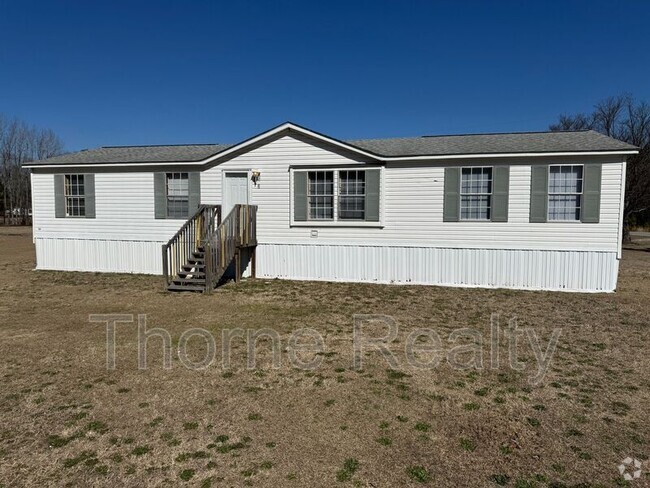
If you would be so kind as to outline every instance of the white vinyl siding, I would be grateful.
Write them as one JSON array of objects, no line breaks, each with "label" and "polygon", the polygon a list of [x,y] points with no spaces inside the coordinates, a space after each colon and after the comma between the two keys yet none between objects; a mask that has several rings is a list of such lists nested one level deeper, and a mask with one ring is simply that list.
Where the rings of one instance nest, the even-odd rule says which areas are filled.
[{"label": "white vinyl siding", "polygon": [[32,173],[34,229],[34,238],[86,239],[164,242],[170,239],[179,228],[183,221],[167,219],[154,219],[154,193],[153,172],[107,172],[95,173],[95,200],[96,214],[94,219],[83,218],[55,219],[54,174]]},{"label": "white vinyl siding", "polygon": [[[353,228],[340,225],[312,227],[306,222],[293,226],[291,219],[291,168],[301,169],[306,166],[338,168],[349,165],[363,166],[363,162],[351,159],[289,136],[288,135],[205,171],[201,174],[203,203],[221,203],[221,179],[223,171],[250,169],[259,170],[261,184],[251,189],[250,202],[259,205],[257,227],[258,241],[265,243],[309,244],[351,244],[366,245],[370,242],[377,245],[501,249],[582,250],[617,251],[622,169],[622,159],[583,157],[584,161],[602,162],[601,218],[599,223],[587,226],[567,226],[565,222],[529,223],[531,164],[540,161],[527,158],[510,158],[493,163],[510,165],[510,178],[508,222],[443,222],[444,168],[450,165],[449,161],[438,161],[434,163],[413,163],[403,162],[387,163],[382,171],[381,188],[381,226],[364,227],[362,223],[354,223]],[[312,237],[311,229],[318,229],[318,238]],[[453,162],[464,167],[471,166],[463,162]]]}]

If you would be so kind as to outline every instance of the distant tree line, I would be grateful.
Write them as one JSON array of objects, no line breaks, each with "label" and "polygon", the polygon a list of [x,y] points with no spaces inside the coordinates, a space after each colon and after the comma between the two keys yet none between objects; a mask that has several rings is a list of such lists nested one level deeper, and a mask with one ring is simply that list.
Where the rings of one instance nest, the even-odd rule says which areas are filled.
[{"label": "distant tree line", "polygon": [[627,94],[608,98],[596,104],[592,113],[587,114],[561,115],[557,123],[550,125],[549,129],[555,131],[592,129],[609,136],[634,145],[640,148],[639,154],[629,158],[627,165],[625,202],[624,207],[624,219],[625,227],[624,240],[629,240],[629,228],[636,225],[647,226],[650,222],[650,106],[645,102],[637,102]]},{"label": "distant tree line", "polygon": [[50,129],[44,129],[31,126],[17,118],[10,118],[0,114],[0,191],[3,223],[24,224],[30,220],[31,208],[31,189],[29,171],[22,168],[23,164],[31,161],[43,159],[61,154],[63,150],[63,144],[60,138]]}]

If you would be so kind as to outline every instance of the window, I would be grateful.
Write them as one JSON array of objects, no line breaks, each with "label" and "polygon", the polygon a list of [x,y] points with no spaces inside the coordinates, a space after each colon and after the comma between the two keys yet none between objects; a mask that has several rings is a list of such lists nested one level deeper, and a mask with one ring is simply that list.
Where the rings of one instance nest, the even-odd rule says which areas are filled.
[{"label": "window", "polygon": [[189,217],[189,186],[188,173],[166,173],[166,180],[167,202],[167,218],[185,219]]},{"label": "window", "polygon": [[86,213],[85,208],[85,198],[84,175],[71,174],[65,175],[64,186],[66,216],[71,217],[84,217]]},{"label": "window", "polygon": [[548,220],[561,221],[575,221],[580,220],[581,199],[583,183],[583,169],[582,165],[558,165],[549,167],[548,196]]},{"label": "window", "polygon": [[365,171],[339,171],[339,219],[350,220],[364,220],[365,216]]},{"label": "window", "polygon": [[381,169],[377,167],[359,169],[349,166],[343,168],[313,169],[298,169],[290,171],[293,183],[291,199],[293,203],[291,225],[329,226],[381,226]]},{"label": "window", "polygon": [[461,210],[461,220],[490,220],[491,216],[492,182],[492,167],[471,167],[469,168],[462,168],[461,177],[460,202]]},{"label": "window", "polygon": [[334,216],[334,171],[310,171],[308,174],[308,194],[309,216],[309,220],[333,220]]}]

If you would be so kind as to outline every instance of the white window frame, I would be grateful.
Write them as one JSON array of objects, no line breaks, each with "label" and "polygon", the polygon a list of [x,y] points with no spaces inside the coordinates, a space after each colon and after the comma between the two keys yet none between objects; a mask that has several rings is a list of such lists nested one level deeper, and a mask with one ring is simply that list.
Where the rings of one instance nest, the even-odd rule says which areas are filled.
[{"label": "white window frame", "polygon": [[[190,193],[189,182],[189,172],[185,171],[172,171],[165,173],[165,186],[166,208],[166,218],[172,220],[184,220],[188,219],[191,215],[189,208]],[[175,178],[173,177],[176,175],[186,175],[187,185],[187,195],[186,197],[188,206],[188,210],[187,215],[183,216],[176,216],[178,215],[171,216],[169,213],[169,203],[171,198],[180,197],[176,195],[169,196],[169,188],[170,174],[172,182]],[[183,179],[182,176],[177,179]]]},{"label": "white window frame", "polygon": [[[460,168],[459,191],[459,221],[466,222],[491,222],[492,216],[492,210],[494,187],[494,166],[485,166],[463,166]],[[473,169],[480,169],[482,170],[489,169],[491,173],[490,180],[490,193],[463,193],[463,181],[462,174],[465,169],[475,170]],[[462,214],[463,204],[463,196],[471,197],[474,196],[489,196],[488,205],[488,217],[475,219],[473,218],[463,218]]]},{"label": "white window frame", "polygon": [[[580,222],[582,217],[582,210],[584,186],[584,164],[562,163],[564,164],[552,164],[548,166],[547,185],[547,222],[572,223]],[[551,167],[581,167],[581,179],[580,192],[557,192],[551,193],[550,189],[551,177]],[[561,195],[579,196],[578,213],[578,219],[551,219],[551,208],[550,204],[551,196],[556,196]]]},{"label": "white window frame", "polygon": [[[86,194],[85,190],[86,180],[84,174],[79,174],[74,173],[70,174],[64,174],[64,192],[65,212],[66,218],[86,218]],[[84,192],[76,195],[68,193],[72,186],[72,182],[71,181],[73,176],[77,178],[77,187],[79,187],[79,178],[82,178],[82,184],[84,188]],[[68,202],[77,199],[77,208],[81,208],[80,202],[83,202],[83,212],[76,215],[69,213],[69,207]],[[70,184],[67,183],[70,179]]]},{"label": "white window frame", "polygon": [[[325,227],[363,227],[384,228],[384,166],[363,166],[339,166],[335,167],[315,166],[302,166],[289,168],[290,189],[290,203],[289,207],[290,217],[290,227],[308,227],[312,228]],[[379,210],[380,216],[379,221],[370,221],[338,218],[339,208],[339,171],[364,171],[367,170],[380,170],[380,195]],[[309,207],[307,208],[308,220],[304,221],[294,221],[294,172],[304,172],[306,173],[314,171],[334,171],[334,219],[309,219]]]},{"label": "white window frame", "polygon": [[[364,173],[363,186],[363,193],[350,193],[342,194],[341,189],[339,189],[338,195],[336,195],[337,201],[338,199],[337,205],[340,209],[341,203],[341,199],[344,197],[356,198],[360,198],[364,200],[363,213],[363,218],[344,218],[340,216],[340,212],[336,215],[339,221],[346,222],[365,222],[366,212],[365,204],[366,192],[366,181],[365,172],[366,170],[362,169],[358,169],[345,169],[337,171],[337,178],[341,183],[341,172],[358,173]],[[343,186],[339,184],[339,187]]]},{"label": "white window frame", "polygon": [[[337,206],[338,190],[337,192],[338,186],[336,181],[338,178],[338,172],[333,170],[312,170],[307,172],[307,221],[328,222],[336,221],[338,218]],[[311,186],[309,178],[309,173],[331,173],[332,177],[332,194],[316,194],[312,195],[310,192]],[[312,209],[310,201],[313,198],[331,198],[332,202],[332,217],[330,218],[325,217],[321,218],[311,218],[311,211]],[[318,183],[318,176],[315,182]]]}]

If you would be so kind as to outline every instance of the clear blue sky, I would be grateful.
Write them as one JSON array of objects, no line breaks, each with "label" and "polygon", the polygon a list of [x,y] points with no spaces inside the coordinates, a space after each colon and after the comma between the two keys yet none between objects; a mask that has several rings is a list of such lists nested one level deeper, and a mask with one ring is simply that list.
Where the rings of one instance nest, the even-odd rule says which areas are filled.
[{"label": "clear blue sky", "polygon": [[289,120],[339,138],[355,138],[479,132],[543,130],[562,113],[588,111],[601,98],[625,92],[650,102],[650,1],[451,2],[413,1],[229,1],[225,2],[141,1],[64,1],[0,0],[0,113],[56,130],[70,150],[106,145],[235,142]]}]

